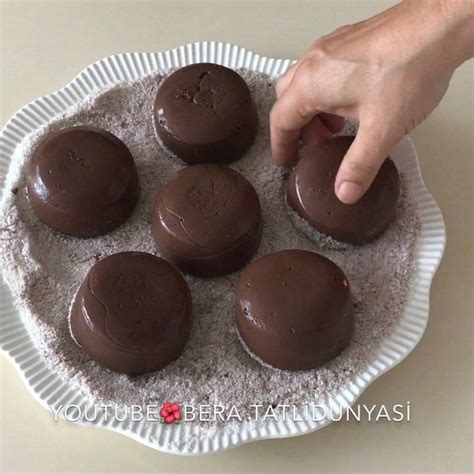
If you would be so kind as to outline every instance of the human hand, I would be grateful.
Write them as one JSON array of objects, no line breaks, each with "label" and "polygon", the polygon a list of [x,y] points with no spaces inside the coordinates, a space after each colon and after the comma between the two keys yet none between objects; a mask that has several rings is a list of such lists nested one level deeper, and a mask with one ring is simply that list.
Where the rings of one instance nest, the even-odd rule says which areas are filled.
[{"label": "human hand", "polygon": [[403,136],[411,131],[431,113],[445,93],[454,70],[463,62],[474,55],[474,2],[467,0],[408,0],[367,20],[340,28],[316,41],[307,54],[290,69],[279,81],[276,88],[277,100],[270,114],[270,122],[273,160],[282,165],[292,165],[297,160],[299,139],[308,144],[320,143],[342,129],[345,117],[359,121],[357,136],[340,166],[335,182],[335,192],[341,201],[348,204],[356,202],[370,186],[384,160]]}]

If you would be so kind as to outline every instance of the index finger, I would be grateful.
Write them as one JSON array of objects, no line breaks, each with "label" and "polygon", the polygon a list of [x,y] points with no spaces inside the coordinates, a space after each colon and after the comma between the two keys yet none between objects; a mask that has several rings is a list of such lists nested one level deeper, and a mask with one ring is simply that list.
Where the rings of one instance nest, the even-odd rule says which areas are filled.
[{"label": "index finger", "polygon": [[303,86],[296,81],[296,74],[291,83],[284,92],[278,99],[271,110],[270,117],[271,147],[273,160],[280,165],[290,165],[297,160],[298,142],[303,127],[308,124],[311,120],[319,111],[312,106],[312,102],[308,88]]}]

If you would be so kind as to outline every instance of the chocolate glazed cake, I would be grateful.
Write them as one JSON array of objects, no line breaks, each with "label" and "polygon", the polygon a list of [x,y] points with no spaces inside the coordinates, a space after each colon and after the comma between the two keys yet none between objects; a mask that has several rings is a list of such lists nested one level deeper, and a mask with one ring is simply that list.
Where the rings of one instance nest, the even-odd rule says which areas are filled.
[{"label": "chocolate glazed cake", "polygon": [[253,143],[257,130],[258,119],[256,107],[244,79],[233,70],[216,64],[201,63],[184,67],[171,74],[159,87],[154,105],[154,120],[156,132],[162,143],[175,155],[189,164],[206,163],[226,164],[239,159]]},{"label": "chocolate glazed cake", "polygon": [[112,255],[96,263],[89,272],[79,289],[72,303],[70,317],[70,327],[73,338],[91,358],[99,364],[114,371],[131,375],[157,371],[163,368],[178,357],[183,350],[190,331],[191,321],[191,297],[189,289],[184,279],[174,267],[161,258],[143,252],[125,252]]},{"label": "chocolate glazed cake", "polygon": [[336,357],[349,343],[353,330],[353,303],[348,280],[338,266],[328,259],[313,252],[301,250],[284,250],[265,255],[246,268],[239,280],[236,291],[236,322],[241,339],[249,352],[261,361],[273,367],[292,371],[313,369]]},{"label": "chocolate glazed cake", "polygon": [[386,230],[395,218],[400,190],[399,176],[396,167],[390,158],[386,159],[371,186],[358,202],[350,205],[342,203],[335,194],[334,185],[336,176],[339,166],[352,143],[354,137],[344,136],[339,136],[319,146],[308,149],[303,155],[291,174],[287,189],[287,200],[289,205],[297,214],[308,222],[315,230],[340,242],[355,245],[361,245],[372,241]]},{"label": "chocolate glazed cake", "polygon": [[30,203],[40,220],[50,227],[62,233],[77,237],[88,238],[105,234],[123,223],[131,214],[138,200],[139,188],[138,177],[133,157],[125,144],[111,133],[94,127],[81,126],[64,129],[46,138],[35,151],[31,160],[27,165],[26,179]]},{"label": "chocolate glazed cake", "polygon": [[161,256],[183,271],[198,276],[207,277],[223,275],[234,272],[244,266],[252,257],[259,247],[262,236],[262,218],[260,204],[256,191],[246,178],[239,173],[227,167],[215,165],[196,165],[179,171],[158,193],[155,202],[152,218],[152,233],[157,249]]}]

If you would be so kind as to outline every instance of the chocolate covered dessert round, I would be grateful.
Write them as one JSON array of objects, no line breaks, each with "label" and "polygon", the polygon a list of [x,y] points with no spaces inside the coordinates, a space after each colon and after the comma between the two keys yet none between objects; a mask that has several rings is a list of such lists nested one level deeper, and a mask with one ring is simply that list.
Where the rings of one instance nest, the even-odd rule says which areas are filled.
[{"label": "chocolate covered dessert round", "polygon": [[119,373],[134,374],[153,372],[161,369],[177,358],[182,353],[190,331],[191,321],[191,297],[189,289],[183,277],[173,266],[161,258],[143,252],[125,252],[112,255],[96,263],[89,272],[79,289],[72,303],[70,317],[70,327],[73,338],[91,358],[99,364]]},{"label": "chocolate covered dessert round", "polygon": [[177,173],[158,193],[155,201],[152,218],[152,235],[160,255],[185,272],[204,277],[224,275],[238,270],[250,260],[259,247],[262,236],[262,218],[259,199],[255,190],[248,180],[239,173],[227,167],[207,164],[188,167]]},{"label": "chocolate covered dessert round", "polygon": [[336,357],[349,344],[353,329],[353,306],[351,293],[348,281],[341,269],[330,260],[313,252],[301,250],[284,250],[265,255],[246,268],[239,280],[236,292],[236,321],[239,334],[247,350],[259,360],[273,367],[293,371],[315,368]]},{"label": "chocolate covered dessert round", "polygon": [[79,126],[63,129],[48,137],[40,143],[27,166],[26,176],[29,199],[33,209],[41,221],[50,227],[62,233],[76,237],[89,238],[107,233],[122,224],[131,214],[138,199],[139,189],[138,176],[133,158],[127,146],[113,134],[98,128],[86,126]]},{"label": "chocolate covered dessert round", "polygon": [[233,70],[216,64],[201,63],[187,66],[176,71],[164,80],[157,92],[154,109],[154,120],[156,132],[160,141],[175,155],[190,164],[207,163],[225,164],[239,159],[253,143],[257,130],[258,117],[256,107],[248,87],[243,78]]},{"label": "chocolate covered dessert round", "polygon": [[305,152],[293,171],[288,182],[287,195],[288,204],[299,216],[305,220],[318,232],[339,242],[355,245],[360,245],[372,241],[386,230],[395,217],[400,190],[399,176],[396,167],[390,157],[385,160],[371,186],[360,200],[354,204],[344,204],[336,196],[334,186],[337,170],[355,137],[339,136],[317,147],[309,149]]}]

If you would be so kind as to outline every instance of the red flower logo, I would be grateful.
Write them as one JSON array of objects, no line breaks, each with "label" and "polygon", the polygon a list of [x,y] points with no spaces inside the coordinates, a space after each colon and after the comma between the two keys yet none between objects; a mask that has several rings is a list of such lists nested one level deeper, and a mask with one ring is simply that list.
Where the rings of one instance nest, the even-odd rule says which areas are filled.
[{"label": "red flower logo", "polygon": [[163,406],[160,411],[160,423],[169,424],[180,423],[182,416],[180,412],[181,407],[179,404],[166,402]]}]

